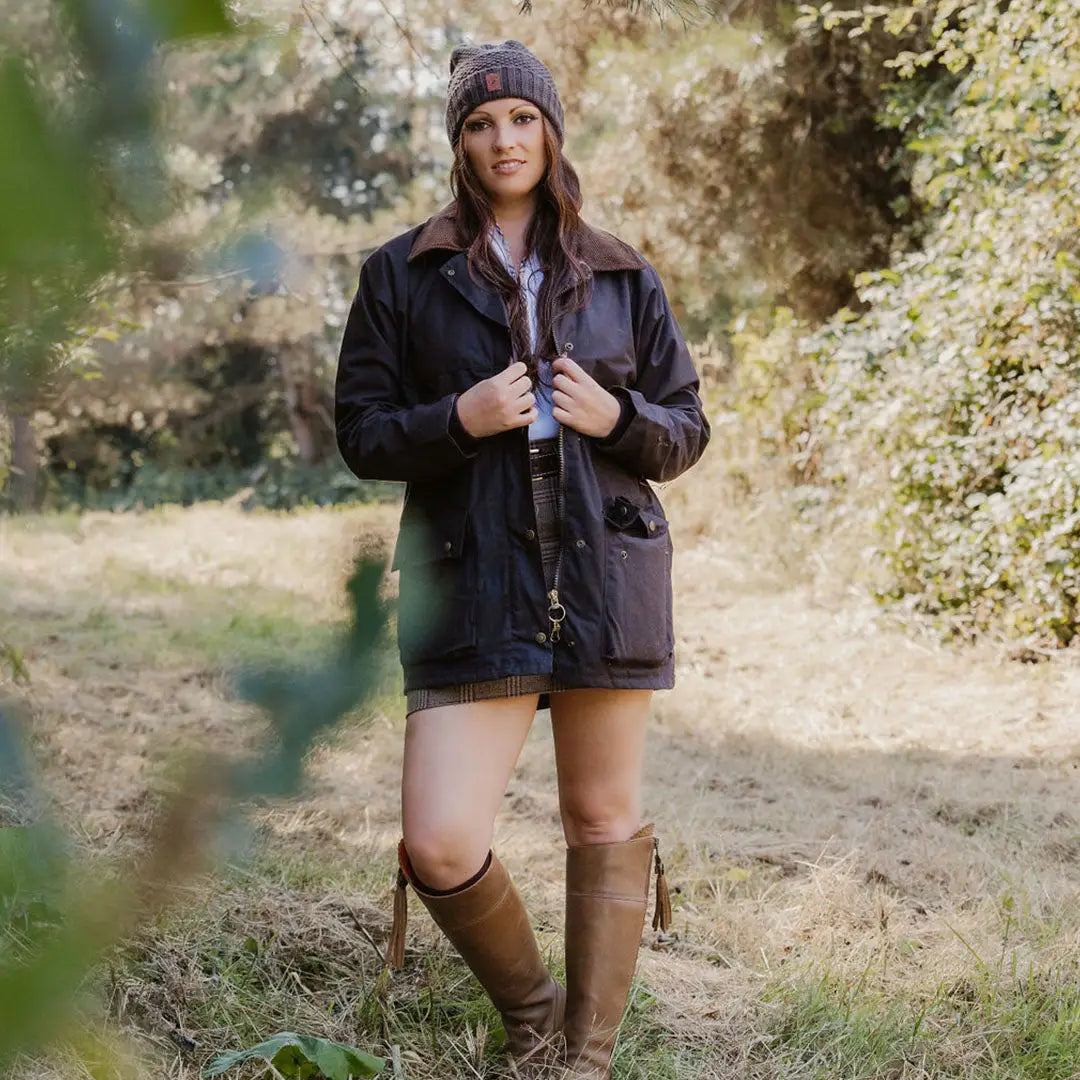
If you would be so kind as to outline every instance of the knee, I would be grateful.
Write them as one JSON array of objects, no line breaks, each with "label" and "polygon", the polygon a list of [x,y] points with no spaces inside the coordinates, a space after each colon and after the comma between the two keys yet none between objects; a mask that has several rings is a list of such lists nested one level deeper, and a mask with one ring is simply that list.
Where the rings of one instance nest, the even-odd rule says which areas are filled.
[{"label": "knee", "polygon": [[564,795],[561,801],[561,814],[564,833],[568,846],[621,842],[630,838],[640,827],[637,799],[631,794],[623,793],[582,792]]},{"label": "knee", "polygon": [[411,867],[421,883],[433,889],[442,890],[454,888],[476,874],[486,859],[490,844],[490,837],[480,837],[463,828],[455,828],[449,824],[415,825],[404,832],[404,843]]}]

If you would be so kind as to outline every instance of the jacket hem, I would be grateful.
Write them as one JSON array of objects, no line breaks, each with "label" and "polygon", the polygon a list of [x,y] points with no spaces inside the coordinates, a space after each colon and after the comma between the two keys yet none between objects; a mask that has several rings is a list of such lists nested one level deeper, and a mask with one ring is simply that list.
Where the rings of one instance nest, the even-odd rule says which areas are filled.
[{"label": "jacket hem", "polygon": [[498,662],[481,666],[471,665],[466,659],[450,663],[439,661],[422,664],[411,664],[404,668],[404,692],[435,689],[467,683],[483,682],[515,676],[551,675],[560,689],[671,689],[675,685],[673,659],[657,666],[641,667],[600,663],[567,670],[563,665],[528,663],[515,664],[504,658]]}]

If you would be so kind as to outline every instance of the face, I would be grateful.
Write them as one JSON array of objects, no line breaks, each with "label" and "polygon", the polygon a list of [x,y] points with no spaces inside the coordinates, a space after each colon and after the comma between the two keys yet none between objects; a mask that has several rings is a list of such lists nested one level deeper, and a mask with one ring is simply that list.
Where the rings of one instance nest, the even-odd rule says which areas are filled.
[{"label": "face", "polygon": [[493,202],[513,201],[529,194],[542,180],[546,165],[543,115],[537,106],[523,99],[505,98],[487,102],[470,113],[463,123],[464,148],[471,166]]}]

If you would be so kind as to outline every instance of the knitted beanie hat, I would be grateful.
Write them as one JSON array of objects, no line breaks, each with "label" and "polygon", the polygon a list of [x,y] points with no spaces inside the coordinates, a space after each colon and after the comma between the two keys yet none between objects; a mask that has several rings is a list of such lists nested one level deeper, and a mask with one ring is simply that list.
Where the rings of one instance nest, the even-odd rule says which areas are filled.
[{"label": "knitted beanie hat", "polygon": [[555,130],[560,146],[563,142],[564,116],[562,106],[550,71],[529,49],[516,40],[509,40],[496,44],[458,45],[450,57],[450,75],[447,98],[446,125],[451,144],[455,145],[465,118],[482,103],[500,98],[515,97],[533,102],[545,115]]}]

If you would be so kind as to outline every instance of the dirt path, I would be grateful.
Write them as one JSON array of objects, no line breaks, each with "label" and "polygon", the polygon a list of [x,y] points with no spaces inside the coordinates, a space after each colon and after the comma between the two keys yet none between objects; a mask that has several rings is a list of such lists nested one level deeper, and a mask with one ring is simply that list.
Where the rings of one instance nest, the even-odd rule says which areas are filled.
[{"label": "dirt path", "polygon": [[[678,688],[657,698],[648,758],[646,811],[658,824],[675,893],[675,937],[644,955],[642,969],[672,1033],[726,1031],[764,979],[781,970],[819,965],[856,974],[874,965],[882,985],[926,986],[1001,949],[1003,912],[1016,913],[1008,945],[1021,960],[1080,952],[1080,657],[1033,665],[1010,662],[992,645],[957,653],[879,626],[867,601],[810,583],[781,586],[754,572],[764,556],[710,539],[680,551],[677,562]],[[339,586],[358,537],[377,548],[393,535],[393,508],[276,516],[204,508],[135,517],[101,515],[68,522],[0,523],[0,628],[24,646],[34,681],[27,691],[32,731],[51,789],[90,842],[107,847],[138,826],[157,775],[172,748],[200,738],[241,751],[258,735],[258,725],[227,698],[222,664],[235,644],[303,645],[340,616]],[[371,899],[381,903],[393,863],[402,723],[399,697],[391,696],[369,727],[343,732],[314,755],[310,796],[267,820],[285,845],[386,864]],[[517,874],[543,931],[561,925],[561,863],[550,726],[540,714],[497,823],[500,851]]]}]

